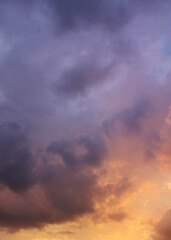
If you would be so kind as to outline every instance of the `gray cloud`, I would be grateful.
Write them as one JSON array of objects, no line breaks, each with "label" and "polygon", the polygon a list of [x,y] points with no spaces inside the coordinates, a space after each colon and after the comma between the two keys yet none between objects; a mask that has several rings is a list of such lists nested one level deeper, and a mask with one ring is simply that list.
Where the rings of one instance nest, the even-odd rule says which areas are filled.
[{"label": "gray cloud", "polygon": [[109,0],[110,1],[105,1],[89,0],[85,2],[84,2],[80,0],[76,0],[66,1],[58,0],[56,1],[52,1],[51,3],[54,10],[54,14],[56,15],[56,20],[58,20],[63,30],[67,30],[79,26],[79,24],[103,24],[113,30],[115,30],[119,28],[125,24],[130,20],[131,16],[131,12],[127,5],[122,1],[117,1],[113,2]]},{"label": "gray cloud", "polygon": [[[58,82],[53,84],[54,91],[55,91],[58,96],[62,95],[65,97],[74,97],[83,95],[87,90],[96,85],[101,85],[99,84],[105,82],[105,77],[106,79],[107,74],[109,74],[111,66],[104,67],[102,66],[96,66],[94,62],[91,60],[90,61],[81,63],[81,64],[78,63],[75,67],[68,71],[65,71],[63,75],[61,77]],[[96,58],[94,61],[97,61]]]},{"label": "gray cloud", "polygon": [[[99,138],[92,139],[88,136],[84,136],[72,142],[63,141],[51,143],[48,147],[47,150],[49,153],[58,154],[62,157],[63,162],[68,166],[73,167],[80,167],[88,165],[92,166],[95,165],[99,165],[104,158],[107,152],[106,147],[104,141],[101,137]],[[83,148],[80,154],[76,154],[76,150],[80,147],[81,147]]]},{"label": "gray cloud", "polygon": [[59,24],[56,24],[56,29],[58,25],[61,31],[72,30],[78,27],[88,27],[94,25],[101,25],[114,32],[121,29],[133,19],[140,12],[145,15],[149,14],[153,14],[162,8],[167,7],[168,0],[164,1],[159,0],[155,1],[150,1],[130,0],[127,1],[123,0],[119,1],[103,0],[87,0],[85,3],[81,0],[73,0],[69,1],[65,0],[64,1],[60,0],[54,0],[50,2],[50,6],[52,7],[54,15],[54,20]]},{"label": "gray cloud", "polygon": [[18,192],[25,190],[29,187],[34,184],[34,178],[33,169],[35,165],[35,161],[33,156],[28,145],[25,132],[18,124],[11,122],[1,123],[0,128],[0,166],[0,181],[7,186],[12,190]]},{"label": "gray cloud", "polygon": [[[168,76],[168,82],[162,86],[154,81],[150,81],[144,73],[142,61],[138,48],[129,35],[124,29],[130,24],[132,19],[138,14],[152,13],[153,5],[155,11],[164,4],[160,1],[116,1],[79,0],[35,1],[9,0],[0,2],[0,112],[1,116],[0,125],[0,182],[3,186],[0,204],[0,226],[13,228],[17,230],[21,228],[42,227],[47,224],[73,221],[86,214],[93,214],[95,210],[95,201],[101,197],[113,194],[119,201],[132,187],[131,183],[125,178],[115,184],[103,188],[98,185],[99,176],[94,173],[94,169],[99,170],[107,155],[106,145],[100,128],[101,121],[105,122],[103,129],[108,133],[106,137],[112,134],[123,137],[132,135],[141,136],[147,145],[152,145],[151,149],[146,149],[146,154],[151,156],[161,143],[161,139],[158,129],[167,113],[170,102],[170,76]],[[132,66],[131,71],[137,67],[137,63],[141,65],[142,69],[139,74],[140,79],[132,82],[128,79],[124,83],[119,73],[126,68]],[[121,110],[115,111],[115,107],[120,104],[122,97],[125,103],[130,96],[132,103],[128,106],[124,105]],[[120,221],[126,217],[122,211],[110,216],[113,220]],[[144,122],[148,118],[152,124],[144,128]],[[137,101],[137,95],[150,101]],[[109,107],[113,117],[105,116]],[[93,95],[89,101],[87,96],[91,89]],[[152,114],[157,120],[157,125],[153,124]],[[95,131],[101,132],[97,137],[92,137]],[[119,87],[123,84],[126,89],[126,93]],[[159,230],[163,236],[168,236],[163,230]],[[37,203],[35,199],[39,198],[39,193],[41,197]],[[135,85],[136,94],[132,93]],[[58,101],[62,96],[65,101]],[[39,189],[32,193],[37,188]]]}]

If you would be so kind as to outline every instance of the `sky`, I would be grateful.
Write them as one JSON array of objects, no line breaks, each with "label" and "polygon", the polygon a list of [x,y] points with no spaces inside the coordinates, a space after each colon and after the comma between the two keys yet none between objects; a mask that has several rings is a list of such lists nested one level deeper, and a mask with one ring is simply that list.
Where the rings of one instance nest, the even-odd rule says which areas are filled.
[{"label": "sky", "polygon": [[142,240],[171,240],[171,74],[170,70],[171,62],[171,1],[166,0],[12,0],[0,0],[0,240]]}]

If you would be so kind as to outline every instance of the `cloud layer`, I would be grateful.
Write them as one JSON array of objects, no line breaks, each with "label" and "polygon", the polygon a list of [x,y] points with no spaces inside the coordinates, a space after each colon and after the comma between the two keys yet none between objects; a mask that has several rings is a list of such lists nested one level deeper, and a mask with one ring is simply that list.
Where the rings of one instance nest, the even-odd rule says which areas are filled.
[{"label": "cloud layer", "polygon": [[[170,121],[171,89],[169,57],[164,51],[166,39],[170,38],[168,31],[162,30],[168,20],[170,5],[169,1],[115,1],[93,0],[83,1],[79,0],[35,1],[9,1],[0,1],[0,159],[0,227],[16,230],[23,228],[40,228],[50,224],[78,221],[81,217],[86,216],[93,220],[100,214],[99,221],[115,221],[120,223],[129,217],[128,209],[124,209],[125,200],[133,195],[141,185],[143,181],[150,181],[153,170],[163,168],[170,169]],[[156,240],[168,240],[170,233],[170,213],[169,210],[156,227]],[[139,174],[143,165],[144,172]],[[148,174],[144,173],[148,169]]]}]

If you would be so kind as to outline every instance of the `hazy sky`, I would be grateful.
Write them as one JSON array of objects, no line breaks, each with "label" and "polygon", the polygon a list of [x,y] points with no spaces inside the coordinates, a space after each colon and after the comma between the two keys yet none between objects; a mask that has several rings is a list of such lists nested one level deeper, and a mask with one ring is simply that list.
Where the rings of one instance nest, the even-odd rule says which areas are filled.
[{"label": "hazy sky", "polygon": [[171,64],[171,1],[166,0],[0,0],[0,240],[171,240],[171,74],[170,70]]}]

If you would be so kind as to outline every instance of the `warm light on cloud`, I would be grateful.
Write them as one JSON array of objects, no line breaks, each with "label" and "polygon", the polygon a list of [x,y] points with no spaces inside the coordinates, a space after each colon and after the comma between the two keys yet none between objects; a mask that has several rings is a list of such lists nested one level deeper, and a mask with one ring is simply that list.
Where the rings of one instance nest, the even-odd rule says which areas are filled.
[{"label": "warm light on cloud", "polygon": [[44,0],[40,1],[9,0],[0,2],[0,196],[0,237],[4,240],[111,240],[170,240],[171,234],[171,176],[171,76],[170,71],[171,59],[170,36],[171,4],[169,0],[144,1],[136,0],[119,1],[101,0]]}]

